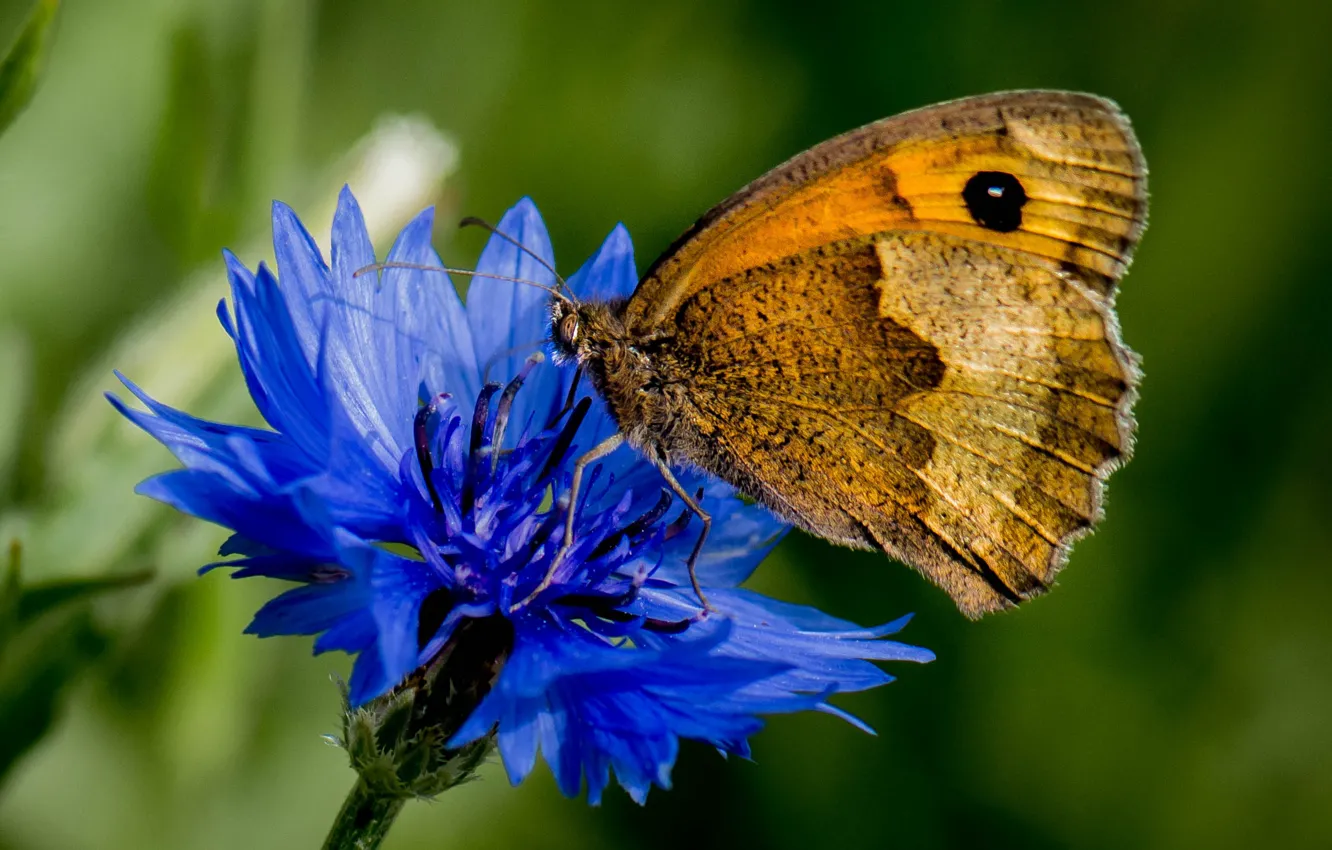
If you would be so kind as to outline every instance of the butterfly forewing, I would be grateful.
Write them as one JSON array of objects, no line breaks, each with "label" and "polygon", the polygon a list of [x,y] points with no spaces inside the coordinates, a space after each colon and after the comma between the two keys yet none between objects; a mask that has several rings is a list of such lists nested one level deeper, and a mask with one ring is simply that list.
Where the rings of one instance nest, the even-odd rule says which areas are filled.
[{"label": "butterfly forewing", "polygon": [[[993,94],[946,103],[886,119],[822,143],[774,169],[707,213],[649,270],[631,302],[626,318],[644,329],[666,319],[684,297],[717,279],[853,235],[868,235],[895,229],[932,230],[1014,247],[1091,272],[1088,284],[1103,289],[1123,274],[1146,222],[1146,167],[1127,120],[1112,102],[1086,94],[1033,91]],[[984,227],[970,214],[963,194],[968,181],[978,173],[1012,173],[1023,185],[1028,204],[1019,228],[1003,232]]]},{"label": "butterfly forewing", "polygon": [[1135,359],[1120,341],[1112,297],[1146,223],[1145,166],[1127,122],[1111,103],[1089,96],[1048,91],[974,97],[889,119],[826,142],[779,167],[709,213],[650,270],[624,311],[633,334],[658,341],[665,381],[684,387],[687,411],[658,448],[674,462],[691,462],[731,481],[810,531],[843,544],[878,547],[926,573],[972,615],[1011,605],[1044,590],[1064,561],[1069,543],[1099,519],[1102,481],[1131,448]]}]

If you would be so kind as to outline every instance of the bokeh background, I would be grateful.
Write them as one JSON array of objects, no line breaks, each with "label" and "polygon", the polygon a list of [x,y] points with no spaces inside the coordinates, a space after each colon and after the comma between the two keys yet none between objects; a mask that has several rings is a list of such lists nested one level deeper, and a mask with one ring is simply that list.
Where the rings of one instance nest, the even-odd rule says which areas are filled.
[{"label": "bokeh background", "polygon": [[[1332,847],[1332,282],[1328,260],[1332,171],[1332,3],[1193,0],[896,2],[497,0],[66,0],[42,89],[0,144],[0,531],[25,541],[27,581],[156,570],[153,581],[76,608],[41,645],[54,670],[27,708],[55,699],[51,732],[0,777],[0,849],[317,847],[354,775],[321,734],[337,730],[337,697],[328,675],[348,669],[343,657],[310,657],[308,640],[243,637],[248,617],[275,587],[194,575],[223,534],[130,494],[135,481],[171,460],[100,401],[117,365],[167,401],[214,416],[254,418],[211,306],[222,293],[220,248],[263,259],[270,200],[286,199],[324,234],[334,192],[347,179],[364,198],[381,248],[405,217],[431,202],[442,208],[436,241],[448,261],[472,263],[481,239],[451,226],[464,213],[493,218],[524,193],[543,208],[563,268],[574,269],[618,219],[630,226],[643,266],[701,211],[775,163],[819,140],[876,118],[950,97],[1016,87],[1082,88],[1116,98],[1133,118],[1151,166],[1152,222],[1119,302],[1127,340],[1146,361],[1137,457],[1114,477],[1106,523],[1078,548],[1055,593],[1016,612],[969,624],[917,576],[882,559],[793,535],[758,573],[759,587],[869,624],[917,611],[906,637],[938,652],[935,664],[901,667],[897,684],[839,701],[880,730],[872,739],[826,716],[777,718],[755,739],[753,764],[686,745],[670,793],[654,792],[643,809],[614,792],[599,810],[560,797],[544,769],[514,790],[496,766],[434,804],[409,804],[388,848],[1001,847]],[[28,0],[0,1],[0,42],[19,28]],[[0,732],[12,752],[18,725]]]}]

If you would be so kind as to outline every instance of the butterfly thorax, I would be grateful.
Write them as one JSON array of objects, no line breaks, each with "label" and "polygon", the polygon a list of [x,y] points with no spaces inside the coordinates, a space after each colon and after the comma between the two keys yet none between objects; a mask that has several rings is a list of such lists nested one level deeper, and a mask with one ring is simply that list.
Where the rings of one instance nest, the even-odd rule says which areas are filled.
[{"label": "butterfly thorax", "polygon": [[556,301],[552,306],[551,335],[558,362],[578,364],[604,402],[629,444],[651,456],[670,459],[681,412],[684,408],[683,388],[669,378],[670,364],[658,345],[662,341],[634,335],[624,319],[625,299],[571,304]]}]

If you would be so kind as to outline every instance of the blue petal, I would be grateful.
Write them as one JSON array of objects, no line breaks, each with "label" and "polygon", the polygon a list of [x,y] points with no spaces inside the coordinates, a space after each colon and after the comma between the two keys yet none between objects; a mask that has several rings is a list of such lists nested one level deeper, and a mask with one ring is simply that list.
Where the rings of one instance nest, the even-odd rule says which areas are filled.
[{"label": "blue petal", "polygon": [[374,642],[378,633],[375,619],[367,609],[363,608],[346,616],[332,626],[316,640],[314,647],[315,655],[330,651],[340,651],[350,654],[373,650]]},{"label": "blue petal", "polygon": [[334,524],[344,526],[362,537],[372,539],[399,539],[402,535],[397,526],[405,502],[412,494],[412,486],[382,467],[372,448],[363,443],[354,425],[338,410],[330,416],[331,435],[329,452],[325,459],[326,466],[321,473],[305,482],[307,489],[322,500]]},{"label": "blue petal", "polygon": [[280,276],[284,282],[283,292],[294,329],[306,362],[312,365],[317,359],[323,321],[324,302],[322,297],[329,292],[329,271],[314,240],[291,208],[285,204],[275,201],[272,208],[272,223],[274,250]]},{"label": "blue petal", "polygon": [[583,301],[602,301],[629,297],[637,286],[638,280],[631,237],[623,224],[617,224],[594,255],[569,279],[570,289]]},{"label": "blue petal", "polygon": [[[730,487],[698,473],[678,472],[678,476],[686,489],[692,492],[701,487],[705,490],[701,506],[713,519],[713,525],[698,561],[697,570],[703,584],[712,588],[734,587],[746,581],[761,562],[789,530],[789,524],[763,507],[743,502]],[[689,585],[686,563],[702,526],[695,518],[676,536],[663,545],[662,565],[654,577],[683,585]]]},{"label": "blue petal", "polygon": [[311,635],[332,628],[343,618],[354,615],[363,608],[370,599],[363,585],[349,578],[329,584],[310,584],[287,591],[265,604],[257,613],[245,632],[262,637],[281,635]]},{"label": "blue petal", "polygon": [[379,652],[369,649],[360,653],[354,663],[351,677],[348,684],[349,692],[349,701],[352,706],[361,706],[370,700],[387,692],[399,683],[399,679],[393,677],[386,672]]},{"label": "blue petal", "polygon": [[340,534],[341,560],[362,574],[369,575],[374,600],[370,606],[378,631],[377,646],[385,676],[394,683],[402,680],[425,660],[419,657],[418,624],[421,604],[430,593],[444,586],[438,575],[425,563],[413,561],[351,539],[348,535]]},{"label": "blue petal", "polygon": [[[387,271],[378,283],[372,275],[340,281],[336,296],[330,300],[320,362],[321,378],[382,466],[395,474],[400,456],[412,447],[412,424],[421,383],[426,371],[426,340],[406,326],[414,309],[420,309],[424,271],[395,269]],[[428,243],[434,217],[428,209],[405,227],[389,256],[390,261],[413,262],[434,257]]]},{"label": "blue petal", "polygon": [[272,548],[316,557],[332,551],[319,531],[311,527],[307,519],[286,496],[261,493],[241,488],[222,476],[197,470],[175,470],[149,478],[138,485],[135,492],[170,505],[180,511],[234,530],[251,540]]},{"label": "blue petal", "polygon": [[248,477],[261,479],[275,488],[311,474],[318,469],[304,451],[272,432],[202,420],[154,400],[127,378],[117,373],[118,377],[130,392],[149,408],[149,413],[133,410],[110,393],[106,397],[119,412],[159,440],[184,463],[225,475],[234,467],[245,465],[245,459],[252,459],[247,468]]},{"label": "blue petal", "polygon": [[355,277],[357,271],[376,262],[376,256],[358,203],[348,187],[344,185],[339,194],[331,232],[332,275],[331,286],[337,289],[346,289],[356,285],[373,284],[379,275],[368,273],[361,278]]},{"label": "blue petal", "polygon": [[[383,274],[384,289],[396,295],[390,322],[402,340],[396,343],[399,358],[398,373],[407,377],[420,370],[419,382],[405,387],[403,396],[416,395],[422,387],[431,395],[446,392],[460,398],[473,399],[480,390],[481,383],[469,321],[451,277],[446,272],[415,269],[391,268]],[[430,244],[433,217],[428,210],[406,227],[389,253],[389,261],[429,267],[441,267],[441,261]]]},{"label": "blue petal", "polygon": [[[473,278],[468,290],[467,311],[478,363],[484,380],[505,383],[515,376],[529,356],[541,350],[548,335],[549,295],[538,287],[478,276]],[[554,255],[546,228],[534,203],[528,198],[523,198],[501,218],[496,228],[525,247],[526,252],[500,236],[492,235],[475,266],[478,272],[528,280],[547,286],[555,285],[555,275],[532,254],[554,267]],[[531,419],[541,428],[563,401],[557,381],[535,380],[517,396],[513,411],[514,431],[523,428]]]},{"label": "blue petal", "polygon": [[642,800],[651,786],[668,787],[670,771],[678,752],[678,737],[698,738],[725,747],[750,735],[762,725],[755,715],[759,711],[801,710],[815,707],[818,699],[799,694],[749,693],[745,691],[790,669],[785,662],[727,657],[714,651],[729,639],[724,627],[710,639],[662,651],[619,649],[579,632],[563,632],[544,626],[520,632],[512,653],[491,692],[449,743],[453,747],[482,736],[498,723],[498,742],[513,782],[521,781],[531,769],[537,740],[563,794],[577,795],[583,776],[588,776],[589,799],[598,801],[610,768],[635,800]]},{"label": "blue petal", "polygon": [[409,381],[418,370],[429,393],[449,392],[464,398],[474,398],[481,385],[468,318],[452,281],[430,243],[434,210],[426,209],[402,230],[386,261],[441,269],[394,268],[356,276],[357,271],[376,262],[358,204],[348,188],[343,186],[333,230],[333,281],[336,292],[363,292],[371,301],[357,302],[375,318],[373,332],[380,335],[397,361],[379,364],[386,377],[393,375],[404,376],[405,386],[397,389],[397,399],[416,394],[419,387]]},{"label": "blue petal", "polygon": [[[540,713],[545,707],[545,703],[534,701],[512,701],[505,703],[497,702],[488,708],[503,710],[503,717],[496,717],[492,723],[498,723],[498,744],[503,756],[503,762],[511,784],[518,785],[529,775],[535,766],[538,752]],[[487,717],[477,711],[469,720],[467,726],[473,728]],[[489,725],[476,735],[472,738],[487,734]]]},{"label": "blue petal", "polygon": [[327,435],[321,424],[326,417],[328,403],[305,351],[305,345],[290,309],[290,299],[285,298],[272,274],[261,264],[257,275],[250,276],[237,262],[231,270],[235,320],[234,337],[242,371],[256,406],[272,427],[290,437],[312,455],[318,456],[326,449]]},{"label": "blue petal", "polygon": [[[929,650],[882,638],[899,630],[909,620],[908,616],[876,628],[866,629],[810,607],[781,602],[744,589],[708,589],[709,602],[725,615],[731,626],[730,635],[719,651],[731,657],[788,662],[793,668],[766,683],[782,691],[813,693],[830,689],[840,692],[853,692],[884,684],[893,679],[870,661],[906,661],[924,663],[935,659]],[[687,589],[646,590],[641,595],[648,616],[675,621],[698,611],[698,602]]]}]

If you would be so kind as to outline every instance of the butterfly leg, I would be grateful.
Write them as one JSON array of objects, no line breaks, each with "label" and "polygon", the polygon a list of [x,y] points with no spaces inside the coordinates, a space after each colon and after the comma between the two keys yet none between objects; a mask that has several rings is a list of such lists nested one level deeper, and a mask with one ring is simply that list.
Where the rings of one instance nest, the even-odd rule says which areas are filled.
[{"label": "butterfly leg", "polygon": [[578,501],[585,469],[593,463],[608,455],[620,446],[624,440],[623,435],[617,432],[577,458],[574,464],[571,484],[569,492],[563,538],[560,548],[552,560],[547,572],[539,584],[521,601],[514,606],[513,610],[521,609],[530,603],[540,594],[551,586],[558,568],[574,541],[574,526]]},{"label": "butterfly leg", "polygon": [[696,563],[711,529],[712,519],[689,494],[676,478],[665,461],[654,457],[653,462],[671,489],[689,510],[701,520],[703,527],[697,539],[687,562],[688,574],[694,591],[705,612],[715,611],[703,592],[696,571]]},{"label": "butterfly leg", "polygon": [[569,498],[562,546],[552,564],[552,572],[567,551],[573,545],[575,519],[584,471],[591,464],[608,455],[619,447],[624,441],[623,435],[617,432],[582,455],[575,461],[569,494]]}]

